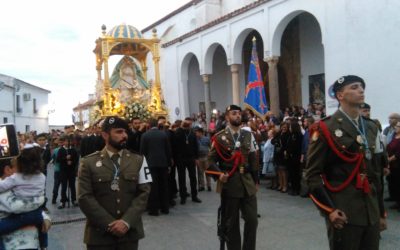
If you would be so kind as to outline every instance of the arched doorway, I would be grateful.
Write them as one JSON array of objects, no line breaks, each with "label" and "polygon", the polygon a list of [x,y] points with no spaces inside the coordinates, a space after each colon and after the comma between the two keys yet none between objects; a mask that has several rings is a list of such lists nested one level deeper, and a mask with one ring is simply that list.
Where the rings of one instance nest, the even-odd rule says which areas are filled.
[{"label": "arched doorway", "polygon": [[243,80],[244,84],[242,84],[241,89],[241,100],[245,100],[244,99],[245,88],[248,82],[248,76],[252,50],[253,44],[253,38],[257,39],[256,40],[257,52],[260,69],[262,78],[264,85],[264,89],[266,92],[267,104],[269,108],[269,103],[268,84],[268,74],[267,76],[268,69],[268,65],[263,59],[264,52],[263,40],[259,32],[253,29],[247,36],[244,41],[242,49],[242,56],[243,68],[244,72],[243,75]]},{"label": "arched doorway", "polygon": [[186,96],[188,103],[188,108],[189,114],[185,114],[188,115],[193,116],[193,114],[198,114],[201,110],[201,106],[200,108],[201,103],[204,103],[204,85],[200,74],[199,67],[199,63],[196,57],[196,56],[193,55],[190,59],[188,64],[187,87],[187,96]]},{"label": "arched doorway", "polygon": [[216,109],[222,111],[226,108],[226,106],[232,103],[232,78],[229,66],[227,64],[227,57],[226,53],[224,49],[221,45],[218,45],[215,50],[212,61],[212,73],[210,77],[211,106],[211,109]]},{"label": "arched doorway", "polygon": [[278,66],[279,96],[281,109],[294,105],[306,107],[310,103],[320,103],[325,104],[324,53],[321,30],[317,20],[311,13],[303,12],[290,20],[283,32],[280,43],[280,56]]}]

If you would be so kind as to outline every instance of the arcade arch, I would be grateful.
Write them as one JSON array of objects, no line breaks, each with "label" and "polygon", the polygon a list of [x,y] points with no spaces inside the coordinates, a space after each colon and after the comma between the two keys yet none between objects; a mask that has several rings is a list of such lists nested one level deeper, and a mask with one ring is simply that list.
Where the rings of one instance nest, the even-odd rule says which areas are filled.
[{"label": "arcade arch", "polygon": [[279,106],[281,109],[293,105],[306,107],[310,103],[320,103],[325,104],[324,56],[324,52],[321,29],[318,21],[312,14],[302,11],[295,11],[286,16],[280,23],[274,33],[272,48],[274,55],[278,55],[279,59],[276,68],[278,77],[279,99]]}]

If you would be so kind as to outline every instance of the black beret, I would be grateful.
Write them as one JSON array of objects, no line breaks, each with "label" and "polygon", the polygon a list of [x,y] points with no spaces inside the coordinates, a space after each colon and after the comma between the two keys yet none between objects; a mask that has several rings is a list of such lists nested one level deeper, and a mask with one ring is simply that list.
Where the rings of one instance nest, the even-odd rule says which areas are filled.
[{"label": "black beret", "polygon": [[366,103],[364,103],[360,105],[360,108],[365,109],[371,109],[370,105]]},{"label": "black beret", "polygon": [[333,92],[335,95],[336,97],[336,93],[340,90],[345,86],[355,82],[359,82],[361,83],[363,88],[365,89],[365,84],[364,80],[360,77],[353,75],[346,75],[348,76],[343,76],[334,82],[333,87]]},{"label": "black beret", "polygon": [[226,113],[227,112],[234,110],[242,111],[241,107],[240,107],[236,105],[232,104],[233,105],[229,105],[226,109]]},{"label": "black beret", "polygon": [[129,129],[128,123],[124,120],[116,116],[111,116],[104,119],[102,126],[102,131],[104,132],[108,132],[113,128],[122,128],[126,130],[130,130]]}]

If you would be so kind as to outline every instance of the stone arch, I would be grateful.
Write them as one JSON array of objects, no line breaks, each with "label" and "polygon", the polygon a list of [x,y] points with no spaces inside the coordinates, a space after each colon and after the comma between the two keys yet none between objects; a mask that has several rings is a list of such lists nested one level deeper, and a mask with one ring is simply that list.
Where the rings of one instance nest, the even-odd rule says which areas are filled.
[{"label": "stone arch", "polygon": [[262,36],[262,32],[259,31],[259,30],[252,28],[247,28],[240,32],[239,34],[234,41],[232,49],[232,63],[235,64],[242,64],[242,53],[243,45],[246,39],[251,32],[256,31],[259,33],[263,41],[265,41],[265,40]]},{"label": "stone arch", "polygon": [[193,57],[198,61],[199,61],[197,56],[192,52],[189,52],[184,56],[180,65],[180,74],[181,80],[187,80],[188,76],[189,65]]},{"label": "stone arch", "polygon": [[213,72],[213,61],[215,52],[218,47],[221,46],[227,56],[227,52],[222,44],[218,43],[212,43],[207,49],[205,54],[204,57],[204,69],[203,73],[206,74],[212,74]]},{"label": "stone arch", "polygon": [[181,65],[179,94],[181,102],[185,105],[181,105],[183,117],[190,116],[194,113],[199,112],[201,102],[204,102],[204,90],[202,78],[200,74],[200,62],[197,56],[193,52],[189,52],[183,57]]},{"label": "stone arch", "polygon": [[[279,56],[277,68],[279,83],[279,102],[280,108],[284,108],[295,105],[304,107],[310,103],[315,103],[314,97],[311,93],[313,89],[310,90],[311,82],[316,82],[315,86],[324,91],[324,75],[325,71],[324,66],[324,52],[322,27],[316,16],[307,11],[301,10],[292,11],[282,19],[276,22],[276,27],[273,32],[271,46],[271,56]],[[319,98],[317,102],[321,102]]]},{"label": "stone arch", "polygon": [[319,26],[320,32],[321,32],[322,42],[323,44],[323,35],[321,27],[321,23],[317,16],[310,12],[305,10],[296,10],[294,11],[289,13],[279,22],[275,28],[273,28],[273,33],[271,41],[271,47],[270,55],[273,56],[280,56],[281,46],[281,41],[283,33],[285,30],[288,24],[297,16],[303,13],[307,13],[311,15],[316,19]]}]

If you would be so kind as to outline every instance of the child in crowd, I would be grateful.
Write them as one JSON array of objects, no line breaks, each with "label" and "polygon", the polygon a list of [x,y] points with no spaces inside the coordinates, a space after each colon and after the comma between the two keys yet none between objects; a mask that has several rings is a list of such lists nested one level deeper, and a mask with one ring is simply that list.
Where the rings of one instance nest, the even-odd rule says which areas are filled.
[{"label": "child in crowd", "polygon": [[271,142],[274,136],[274,129],[273,131],[272,129],[268,131],[268,139],[263,148],[263,164],[262,173],[267,179],[271,179],[271,189],[275,189],[277,185],[276,178],[276,173],[274,159],[274,146]]},{"label": "child in crowd", "polygon": [[[0,210],[0,232],[1,238],[0,245],[0,249],[6,249],[4,245],[10,245],[9,241],[13,241],[13,239],[4,235],[8,234],[25,226],[34,224],[38,226],[40,244],[41,248],[47,248],[47,233],[41,233],[44,219],[42,212],[39,208],[44,202],[45,175],[41,172],[43,166],[40,152],[40,148],[27,144],[17,158],[13,168],[17,171],[0,181]],[[6,192],[8,196],[3,196]],[[19,206],[19,210],[15,208]]]}]

